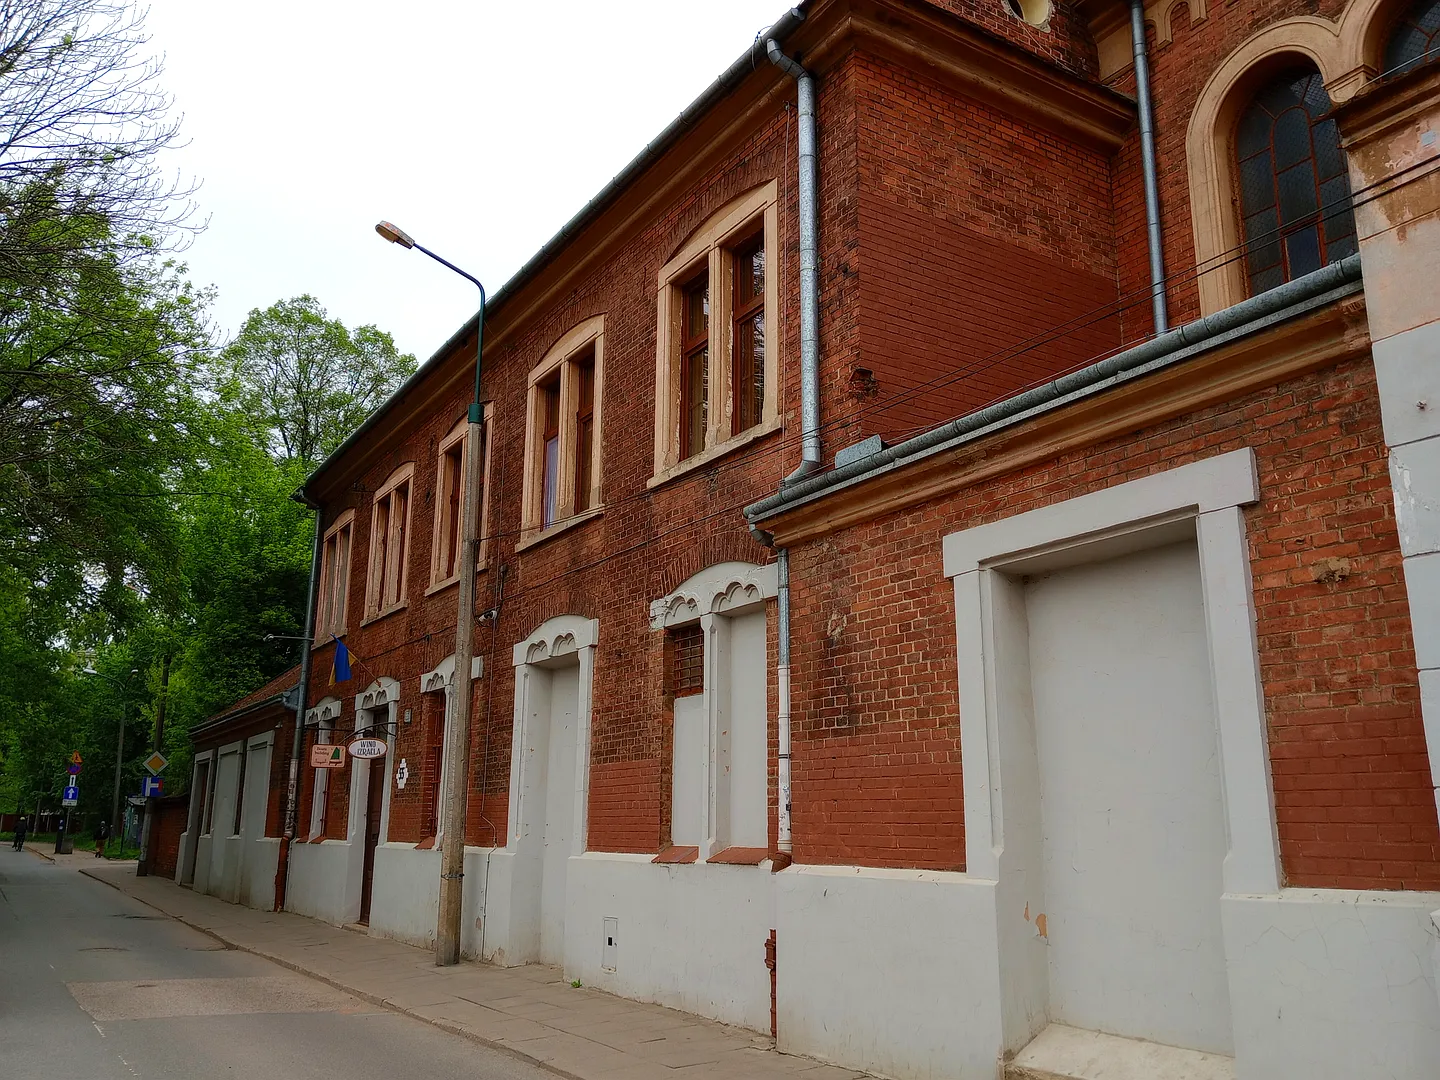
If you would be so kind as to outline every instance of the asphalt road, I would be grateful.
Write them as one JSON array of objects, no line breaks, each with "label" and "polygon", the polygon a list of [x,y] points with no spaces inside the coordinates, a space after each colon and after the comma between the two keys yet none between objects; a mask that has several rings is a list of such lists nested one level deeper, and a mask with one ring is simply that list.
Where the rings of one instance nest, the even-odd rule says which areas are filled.
[{"label": "asphalt road", "polygon": [[417,1021],[387,1011],[249,954],[226,950],[221,944],[90,878],[0,844],[0,1080],[208,1080],[225,1076],[269,1080],[439,1080],[462,1077],[480,1080],[553,1080],[555,1075]]}]

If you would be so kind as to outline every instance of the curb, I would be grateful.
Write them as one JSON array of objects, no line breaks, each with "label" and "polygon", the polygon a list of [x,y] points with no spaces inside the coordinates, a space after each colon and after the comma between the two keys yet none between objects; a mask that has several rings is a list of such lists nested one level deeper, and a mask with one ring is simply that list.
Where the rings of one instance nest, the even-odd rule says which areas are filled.
[{"label": "curb", "polygon": [[25,851],[38,856],[50,863],[55,863],[55,859],[50,855],[27,843],[24,848]]},{"label": "curb", "polygon": [[78,872],[178,922],[219,941],[227,950],[243,952],[263,958],[281,967],[323,983],[370,1004],[418,1021],[539,1068],[568,1080],[589,1080],[584,1076],[555,1067],[542,1060],[510,1046],[492,1041],[452,1021],[422,1015],[379,996],[357,989],[329,976],[307,969],[292,961],[258,948],[242,945],[220,934],[126,891],[118,884],[82,868]]}]

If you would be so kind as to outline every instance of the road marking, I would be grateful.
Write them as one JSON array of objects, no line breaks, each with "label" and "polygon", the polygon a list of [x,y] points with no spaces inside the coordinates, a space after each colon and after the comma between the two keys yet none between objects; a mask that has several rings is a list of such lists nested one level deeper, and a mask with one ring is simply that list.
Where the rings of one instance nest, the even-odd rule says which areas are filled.
[{"label": "road marking", "polygon": [[105,1033],[98,1023],[92,1020],[92,1024],[103,1039],[105,1037]]}]

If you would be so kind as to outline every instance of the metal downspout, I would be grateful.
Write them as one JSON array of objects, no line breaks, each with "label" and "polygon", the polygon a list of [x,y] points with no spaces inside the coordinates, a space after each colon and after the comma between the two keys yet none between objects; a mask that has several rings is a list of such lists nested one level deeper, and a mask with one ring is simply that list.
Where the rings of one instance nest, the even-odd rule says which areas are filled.
[{"label": "metal downspout", "polygon": [[296,498],[314,510],[315,523],[304,635],[301,643],[302,653],[296,696],[295,732],[290,755],[285,808],[284,827],[278,854],[275,888],[274,911],[283,910],[286,896],[290,852],[296,836],[298,800],[298,780],[304,737],[304,720],[312,658],[317,588],[323,541],[322,522],[319,507],[302,498]]},{"label": "metal downspout", "polygon": [[[777,771],[778,797],[777,820],[777,847],[786,866],[790,863],[793,849],[791,819],[791,703],[790,680],[790,601],[788,549],[778,548],[778,629],[777,696],[778,700],[777,733],[778,752]],[[775,870],[782,869],[781,860],[776,860]]]},{"label": "metal downspout", "polygon": [[766,40],[766,51],[771,62],[796,80],[798,104],[798,208],[800,243],[801,367],[801,412],[802,460],[798,469],[784,480],[782,484],[799,481],[822,467],[820,434],[819,353],[818,200],[814,78],[803,66],[784,54],[774,37]]},{"label": "metal downspout", "polygon": [[1158,184],[1154,123],[1145,26],[1144,0],[1131,0],[1130,8],[1133,50],[1140,129],[1154,330],[1156,336],[1169,330]]}]

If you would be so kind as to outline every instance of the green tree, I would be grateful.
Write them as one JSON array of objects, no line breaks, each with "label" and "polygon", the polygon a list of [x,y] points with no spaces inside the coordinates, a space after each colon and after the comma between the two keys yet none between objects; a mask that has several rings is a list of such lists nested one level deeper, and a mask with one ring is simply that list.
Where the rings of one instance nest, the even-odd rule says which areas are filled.
[{"label": "green tree", "polygon": [[228,377],[224,395],[262,419],[269,430],[269,448],[277,458],[313,466],[335,448],[417,368],[414,356],[398,352],[391,335],[367,324],[352,331],[332,318],[312,296],[302,295],[250,313],[239,334],[223,353]]}]

